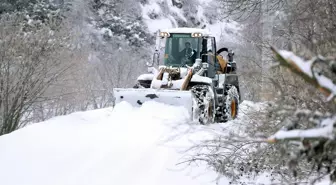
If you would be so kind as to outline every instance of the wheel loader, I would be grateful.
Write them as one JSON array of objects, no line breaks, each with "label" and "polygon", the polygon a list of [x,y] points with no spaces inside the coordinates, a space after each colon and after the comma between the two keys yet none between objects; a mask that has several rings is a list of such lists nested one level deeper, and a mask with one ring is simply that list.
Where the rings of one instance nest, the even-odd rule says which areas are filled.
[{"label": "wheel loader", "polygon": [[188,110],[191,120],[201,124],[207,124],[219,122],[225,122],[236,118],[238,114],[238,108],[240,100],[240,94],[236,63],[233,59],[234,54],[233,51],[227,48],[216,49],[216,38],[207,29],[185,28],[172,28],[170,29],[158,30],[155,50],[153,56],[153,60],[147,62],[148,69],[148,73],[139,76],[133,88],[114,88],[113,92],[114,96],[115,104],[125,101],[135,106],[140,106],[147,101],[154,101],[176,106],[183,106]]}]

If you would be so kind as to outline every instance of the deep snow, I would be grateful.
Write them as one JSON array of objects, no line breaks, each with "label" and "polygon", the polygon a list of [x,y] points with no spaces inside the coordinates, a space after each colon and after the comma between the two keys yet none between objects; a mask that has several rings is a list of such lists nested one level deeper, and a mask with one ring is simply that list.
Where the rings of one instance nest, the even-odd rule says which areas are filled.
[{"label": "deep snow", "polygon": [[[188,123],[189,115],[184,107],[176,107],[154,102],[145,102],[141,108],[136,108],[125,102],[116,105],[115,109],[109,108],[83,112],[78,112],[65,116],[56,117],[44,122],[36,123],[6,135],[0,137],[0,175],[1,185],[143,185],[230,185],[229,179],[222,177],[218,180],[218,175],[204,163],[188,164],[177,164],[188,159],[196,150],[186,151],[199,142],[215,137],[217,133],[228,134],[232,132],[239,133],[244,133],[244,124],[249,121],[246,114],[261,108],[263,104],[245,101],[240,104],[240,114],[236,120],[225,123],[205,126]],[[270,180],[270,176],[265,172],[252,179],[241,179],[241,183],[265,185],[275,183]],[[325,181],[318,184],[323,185],[328,183]]]},{"label": "deep snow", "polygon": [[[109,185],[113,184],[124,185],[198,185],[215,184],[217,174],[203,164],[189,166],[176,164],[183,161],[182,157],[187,153],[183,152],[198,141],[212,138],[214,132],[239,128],[239,121],[243,116],[237,120],[227,123],[208,126],[194,125],[187,122],[189,116],[183,107],[175,107],[153,102],[147,102],[140,108],[136,108],[125,102],[121,102],[114,109],[110,108],[74,113],[66,116],[56,117],[44,122],[34,124],[0,137],[0,177],[2,185]],[[241,106],[242,112],[248,111],[249,102],[243,102]],[[228,184],[224,177],[220,184]]]}]

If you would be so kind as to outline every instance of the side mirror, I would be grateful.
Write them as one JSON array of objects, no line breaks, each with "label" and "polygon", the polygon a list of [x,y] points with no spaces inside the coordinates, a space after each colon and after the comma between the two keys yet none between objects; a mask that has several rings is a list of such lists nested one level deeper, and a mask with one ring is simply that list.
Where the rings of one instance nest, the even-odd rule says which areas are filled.
[{"label": "side mirror", "polygon": [[233,60],[234,52],[231,50],[228,51],[228,56],[229,60],[228,58],[229,62],[233,62]]},{"label": "side mirror", "polygon": [[156,51],[153,55],[153,60],[150,62],[148,62],[145,64],[149,67],[153,67],[155,62],[158,66],[159,64],[159,52]]}]

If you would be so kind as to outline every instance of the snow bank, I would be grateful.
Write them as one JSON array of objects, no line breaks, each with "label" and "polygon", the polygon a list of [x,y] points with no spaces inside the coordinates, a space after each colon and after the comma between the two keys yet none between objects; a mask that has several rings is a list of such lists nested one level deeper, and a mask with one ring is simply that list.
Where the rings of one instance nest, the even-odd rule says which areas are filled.
[{"label": "snow bank", "polygon": [[[67,116],[56,117],[47,121],[34,124],[0,137],[0,177],[2,185],[17,185],[21,184],[30,185],[107,185],[115,184],[122,185],[162,185],[181,184],[185,185],[214,184],[217,174],[211,170],[204,164],[187,166],[175,164],[184,161],[182,157],[186,155],[185,150],[196,142],[213,138],[213,132],[228,128],[233,125],[237,126],[237,122],[207,126],[193,125],[186,122],[189,116],[184,108],[170,106],[154,102],[147,102],[140,108],[135,108],[125,102],[116,105],[114,110],[110,108],[74,113]],[[248,105],[243,103],[241,108],[246,109]],[[226,184],[225,178],[222,183]]]}]

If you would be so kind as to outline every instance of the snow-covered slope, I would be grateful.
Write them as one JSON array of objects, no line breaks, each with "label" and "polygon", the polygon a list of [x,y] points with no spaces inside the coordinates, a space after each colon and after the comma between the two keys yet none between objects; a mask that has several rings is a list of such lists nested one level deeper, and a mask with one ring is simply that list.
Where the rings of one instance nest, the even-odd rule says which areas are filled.
[{"label": "snow-covered slope", "polygon": [[210,0],[195,0],[185,1],[183,7],[179,8],[173,5],[171,0],[147,0],[146,3],[141,3],[142,16],[148,28],[151,33],[155,33],[159,29],[169,28],[184,27],[192,27],[203,28],[207,29],[213,33],[217,38],[220,42],[225,44],[238,42],[238,37],[241,26],[237,22],[229,20],[220,20],[219,16],[221,12],[216,8],[219,6],[216,1]]},{"label": "snow-covered slope", "polygon": [[[207,168],[205,164],[187,166],[175,164],[183,161],[184,151],[199,141],[212,138],[214,132],[221,131],[225,128],[229,131],[238,127],[240,122],[244,117],[244,113],[238,120],[228,123],[209,126],[191,125],[186,122],[189,116],[184,108],[171,106],[147,101],[141,108],[134,108],[123,101],[113,109],[109,108],[71,114],[66,116],[56,117],[45,122],[37,123],[0,137],[0,177],[2,185],[109,185],[113,184],[120,185],[178,185],[196,185],[215,184],[216,173]],[[248,111],[252,102],[243,102],[241,106],[242,113]],[[227,184],[224,178],[221,183]]]}]

